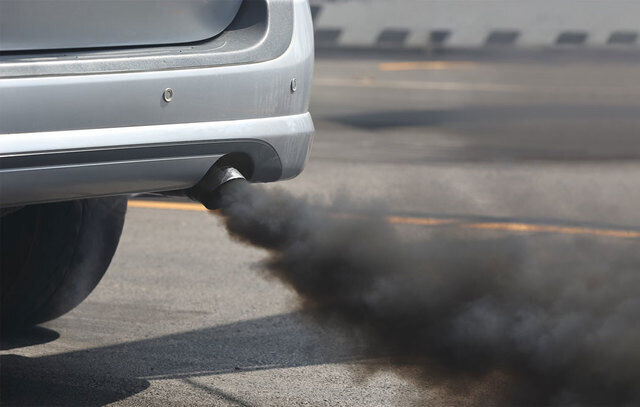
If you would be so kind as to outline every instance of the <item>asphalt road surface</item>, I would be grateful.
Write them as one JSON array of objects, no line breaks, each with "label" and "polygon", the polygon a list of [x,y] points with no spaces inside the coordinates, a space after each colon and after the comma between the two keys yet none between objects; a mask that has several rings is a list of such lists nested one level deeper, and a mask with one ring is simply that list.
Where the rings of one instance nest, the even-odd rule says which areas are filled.
[{"label": "asphalt road surface", "polygon": [[[318,57],[311,109],[317,129],[312,156],[302,176],[278,185],[319,205],[330,205],[334,199],[347,197],[357,205],[383,205],[400,231],[418,239],[440,227],[458,228],[470,234],[488,232],[534,242],[538,248],[529,255],[544,253],[544,245],[568,238],[588,242],[589,251],[606,255],[621,247],[640,243],[640,88],[637,57],[613,58],[606,54],[579,58],[530,56],[524,59],[475,57],[440,58]],[[102,283],[81,306],[63,317],[21,335],[3,340],[1,358],[3,400],[18,404],[116,405],[345,406],[405,405],[418,400],[438,400],[438,390],[417,387],[392,371],[371,371],[372,356],[334,327],[316,325],[300,307],[294,294],[277,281],[266,278],[259,265],[266,253],[229,239],[218,218],[185,201],[139,197],[131,202],[120,247]]]}]

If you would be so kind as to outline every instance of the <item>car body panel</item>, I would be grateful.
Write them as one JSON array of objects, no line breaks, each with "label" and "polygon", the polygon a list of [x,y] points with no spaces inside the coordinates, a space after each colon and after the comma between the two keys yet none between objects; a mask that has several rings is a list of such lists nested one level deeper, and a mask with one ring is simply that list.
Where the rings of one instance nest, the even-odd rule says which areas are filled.
[{"label": "car body panel", "polygon": [[133,46],[183,43],[203,40],[216,36],[230,24],[243,0],[51,0],[0,0],[0,51],[12,51]]},{"label": "car body panel", "polygon": [[5,53],[0,54],[0,77],[5,78],[39,76],[51,76],[155,71],[173,69],[198,68],[263,62],[276,58],[284,53],[290,44],[294,25],[292,0],[246,0],[242,4],[234,20],[221,34],[209,40],[191,44],[107,49],[58,50],[33,52]]},{"label": "car body panel", "polygon": [[[263,62],[223,66],[98,74],[25,76],[0,79],[0,167],[0,203],[5,206],[96,196],[181,189],[194,185],[221,156],[228,154],[245,154],[253,163],[253,171],[248,176],[251,181],[260,182],[291,178],[301,171],[306,161],[314,129],[308,111],[313,65],[313,31],[308,3],[303,0],[292,0],[293,30],[286,50],[279,56]],[[169,103],[162,98],[165,88],[173,89],[173,97]]]}]

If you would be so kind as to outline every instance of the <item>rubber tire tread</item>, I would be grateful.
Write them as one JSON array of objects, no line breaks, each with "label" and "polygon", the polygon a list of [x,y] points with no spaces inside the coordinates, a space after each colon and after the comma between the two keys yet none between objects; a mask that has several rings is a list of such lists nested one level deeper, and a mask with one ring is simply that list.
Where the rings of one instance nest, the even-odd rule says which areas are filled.
[{"label": "rubber tire tread", "polygon": [[123,227],[127,205],[127,197],[107,197],[27,206],[0,219],[0,295],[0,321],[3,330],[33,325],[59,317],[79,304],[91,293],[106,271],[116,250]]}]

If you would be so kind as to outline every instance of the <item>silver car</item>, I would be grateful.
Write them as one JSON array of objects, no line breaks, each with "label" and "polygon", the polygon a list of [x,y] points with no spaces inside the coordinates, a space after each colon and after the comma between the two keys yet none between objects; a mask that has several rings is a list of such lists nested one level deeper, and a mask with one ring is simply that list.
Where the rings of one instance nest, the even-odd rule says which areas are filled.
[{"label": "silver car", "polygon": [[305,166],[314,129],[308,110],[313,64],[313,28],[307,0],[0,0],[0,124],[1,286],[2,302],[0,306],[3,327],[22,326],[49,320],[69,311],[89,294],[105,272],[117,246],[124,219],[127,194],[163,191],[178,195],[190,190],[216,165],[232,166],[251,182],[269,182],[295,177]]}]

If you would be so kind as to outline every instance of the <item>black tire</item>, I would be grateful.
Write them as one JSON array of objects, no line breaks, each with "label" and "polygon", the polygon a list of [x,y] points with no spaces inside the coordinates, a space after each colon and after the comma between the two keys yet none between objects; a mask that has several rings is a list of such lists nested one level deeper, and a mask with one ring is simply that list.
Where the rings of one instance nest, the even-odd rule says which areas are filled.
[{"label": "black tire", "polygon": [[1,296],[0,320],[3,330],[29,326],[56,318],[71,310],[86,298],[98,283],[106,271],[117,247],[122,230],[127,206],[127,199],[122,196],[27,206],[0,218],[0,292]]}]

